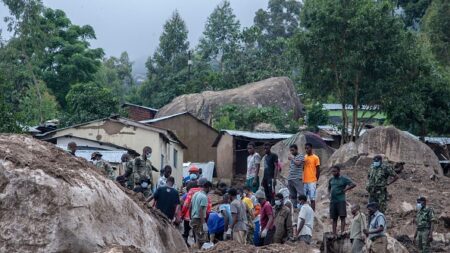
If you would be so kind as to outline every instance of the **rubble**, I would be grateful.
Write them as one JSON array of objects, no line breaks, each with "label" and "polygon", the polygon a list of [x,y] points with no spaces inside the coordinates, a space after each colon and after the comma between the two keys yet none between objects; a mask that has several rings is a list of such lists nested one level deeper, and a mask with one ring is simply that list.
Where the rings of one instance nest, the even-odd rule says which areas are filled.
[{"label": "rubble", "polygon": [[272,244],[267,246],[257,247],[250,245],[243,245],[238,243],[234,241],[224,241],[216,244],[213,248],[206,250],[201,250],[197,252],[217,253],[221,253],[225,252],[230,253],[246,253],[248,252],[261,253],[319,253],[319,250],[307,245],[303,243],[296,243],[276,244]]},{"label": "rubble", "polygon": [[130,196],[117,184],[98,172],[95,168],[83,159],[74,157],[50,144],[22,135],[0,135],[0,227],[0,252],[94,252],[108,249],[112,244],[122,248],[122,252],[174,252],[187,251],[183,238],[169,222],[150,209],[145,208],[134,196]]}]

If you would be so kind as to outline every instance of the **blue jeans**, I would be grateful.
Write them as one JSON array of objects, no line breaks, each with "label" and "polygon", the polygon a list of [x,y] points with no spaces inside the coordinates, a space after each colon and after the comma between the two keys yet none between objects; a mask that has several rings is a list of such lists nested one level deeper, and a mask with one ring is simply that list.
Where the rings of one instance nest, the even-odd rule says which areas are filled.
[{"label": "blue jeans", "polygon": [[253,238],[253,242],[255,246],[259,245],[260,237],[259,238],[260,228],[260,222],[259,220],[255,222],[254,221],[255,227]]}]

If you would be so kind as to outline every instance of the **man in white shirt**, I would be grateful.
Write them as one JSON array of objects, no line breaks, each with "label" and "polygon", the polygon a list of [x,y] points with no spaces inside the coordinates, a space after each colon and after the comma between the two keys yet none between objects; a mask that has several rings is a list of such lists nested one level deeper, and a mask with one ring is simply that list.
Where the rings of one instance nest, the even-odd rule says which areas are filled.
[{"label": "man in white shirt", "polygon": [[298,241],[303,241],[307,244],[311,243],[313,227],[314,223],[314,212],[310,205],[307,202],[307,197],[303,194],[298,197],[298,206],[299,212],[297,224],[297,229],[295,233],[295,238],[298,238]]},{"label": "man in white shirt", "polygon": [[[163,169],[163,175],[159,178],[158,182],[157,187],[158,188],[165,186],[166,186],[167,180],[171,175],[172,171],[172,169],[170,165],[166,165]],[[173,188],[175,188],[174,186]]]}]

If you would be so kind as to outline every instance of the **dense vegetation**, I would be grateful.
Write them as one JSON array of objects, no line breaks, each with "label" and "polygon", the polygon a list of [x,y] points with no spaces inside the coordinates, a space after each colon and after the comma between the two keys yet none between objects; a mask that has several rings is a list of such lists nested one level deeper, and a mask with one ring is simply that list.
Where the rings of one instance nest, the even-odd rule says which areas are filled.
[{"label": "dense vegetation", "polygon": [[[295,83],[310,111],[307,124],[311,127],[326,122],[319,103],[332,102],[352,105],[356,108],[363,104],[374,106],[387,116],[388,122],[416,134],[450,134],[450,2],[445,0],[382,1],[362,0],[304,0],[303,4],[293,0],[270,0],[266,9],[256,11],[252,27],[241,27],[228,1],[221,2],[206,20],[203,36],[194,48],[188,41],[188,28],[179,13],[175,11],[165,23],[157,49],[147,61],[147,79],[141,86],[135,83],[132,76],[132,65],[126,52],[117,57],[105,58],[102,49],[92,48],[88,41],[96,38],[94,30],[90,25],[80,26],[71,23],[63,11],[47,8],[39,0],[1,0],[10,9],[10,17],[5,20],[12,37],[7,40],[0,39],[0,132],[16,132],[26,125],[34,125],[49,119],[59,118],[65,126],[118,113],[120,103],[126,101],[159,108],[178,95],[209,90],[222,90],[274,76],[289,76]],[[299,122],[277,112],[277,108],[263,108],[247,109],[234,105],[226,105],[217,112],[215,123],[218,128],[224,127],[249,130],[260,122],[271,123],[280,130],[295,131]],[[357,134],[364,122],[358,122],[358,109],[349,112],[343,111],[343,126],[352,129],[346,140]]]}]

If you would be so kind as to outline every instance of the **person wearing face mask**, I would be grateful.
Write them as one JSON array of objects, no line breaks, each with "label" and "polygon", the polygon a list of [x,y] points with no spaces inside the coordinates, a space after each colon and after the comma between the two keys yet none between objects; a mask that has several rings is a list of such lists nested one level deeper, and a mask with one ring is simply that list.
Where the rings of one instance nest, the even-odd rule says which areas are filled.
[{"label": "person wearing face mask", "polygon": [[266,201],[266,196],[263,190],[258,190],[255,194],[256,197],[261,206],[260,215],[260,230],[258,243],[259,244],[255,246],[262,246],[271,244],[273,240],[273,236],[275,232],[274,220],[274,216],[272,207],[269,201]]},{"label": "person wearing face mask", "polygon": [[[376,202],[379,204],[379,208],[381,212],[385,212],[387,207],[387,196],[388,198],[387,186],[397,181],[399,177],[392,167],[385,164],[383,164],[381,156],[378,155],[373,158],[373,162],[369,171],[368,178],[368,183],[366,189],[369,194],[369,202]],[[392,176],[392,181],[388,183],[388,179]]]},{"label": "person wearing face mask", "polygon": [[383,213],[379,211],[379,206],[377,202],[372,202],[367,205],[369,216],[369,229],[364,229],[363,232],[368,238],[371,242],[369,250],[369,253],[384,253],[388,252],[387,249],[388,242],[385,234],[386,228],[386,221],[385,217]]},{"label": "person wearing face mask", "polygon": [[345,220],[347,215],[346,210],[346,192],[352,189],[357,186],[348,178],[340,175],[340,167],[336,165],[331,168],[331,170],[333,177],[329,179],[328,186],[328,191],[330,195],[330,218],[333,220],[332,229],[334,235],[337,235],[337,228],[338,218],[340,218],[341,224],[341,234],[343,234],[345,230]]},{"label": "person wearing face mask", "polygon": [[416,207],[417,211],[415,223],[416,223],[416,230],[414,236],[414,242],[418,248],[420,253],[426,253],[430,252],[430,244],[433,240],[433,229],[434,213],[432,209],[426,206],[426,197],[418,197]]},{"label": "person wearing face mask", "polygon": [[241,199],[241,197],[237,190],[232,187],[228,192],[231,202],[230,208],[232,216],[231,227],[233,240],[241,244],[246,244],[246,239],[247,227],[246,223],[247,218],[246,211],[245,207]]},{"label": "person wearing face mask", "polygon": [[275,226],[274,243],[278,243],[282,244],[286,242],[290,238],[292,237],[292,224],[291,211],[288,207],[284,205],[284,196],[280,193],[275,194]]},{"label": "person wearing face mask", "polygon": [[143,148],[143,152],[141,157],[136,157],[132,162],[127,164],[127,170],[123,176],[129,180],[129,187],[135,191],[142,192],[145,197],[150,197],[152,191],[153,179],[152,174],[152,170],[158,172],[152,165],[150,159],[152,151],[150,147],[147,146]]},{"label": "person wearing face mask", "polygon": [[307,202],[307,196],[302,194],[298,198],[298,206],[299,212],[296,231],[295,232],[294,238],[307,244],[311,243],[313,227],[314,225],[314,211],[311,207]]},{"label": "person wearing face mask", "polygon": [[91,155],[91,160],[92,160],[94,165],[100,170],[105,172],[108,178],[112,179],[110,180],[115,180],[116,176],[115,178],[114,170],[110,164],[106,161],[102,159],[102,154],[98,152],[93,152]]}]

